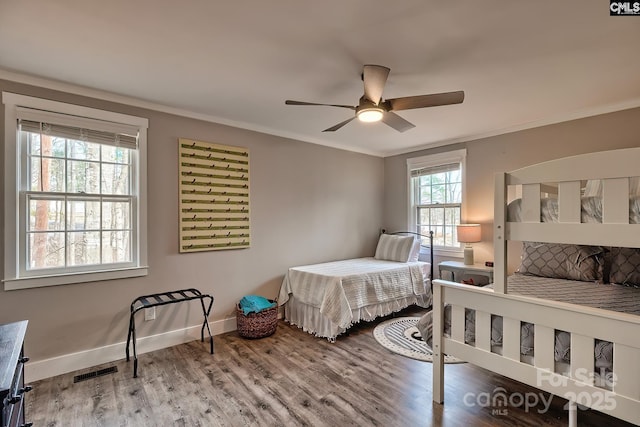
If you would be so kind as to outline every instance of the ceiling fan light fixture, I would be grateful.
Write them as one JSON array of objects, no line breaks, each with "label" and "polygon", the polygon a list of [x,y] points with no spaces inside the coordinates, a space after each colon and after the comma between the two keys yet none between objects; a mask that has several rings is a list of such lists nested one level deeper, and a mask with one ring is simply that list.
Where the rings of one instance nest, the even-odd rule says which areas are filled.
[{"label": "ceiling fan light fixture", "polygon": [[375,106],[371,107],[368,107],[357,110],[357,116],[360,121],[365,122],[376,122],[381,120],[383,116],[384,111],[382,108]]}]

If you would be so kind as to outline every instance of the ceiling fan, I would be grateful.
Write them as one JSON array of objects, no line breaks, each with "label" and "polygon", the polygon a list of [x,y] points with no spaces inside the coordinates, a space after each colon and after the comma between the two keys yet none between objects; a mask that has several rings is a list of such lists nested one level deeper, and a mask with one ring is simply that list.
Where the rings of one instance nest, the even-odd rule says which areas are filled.
[{"label": "ceiling fan", "polygon": [[289,100],[284,101],[286,105],[296,105],[329,106],[350,109],[355,111],[355,115],[348,119],[322,131],[325,132],[333,132],[341,128],[356,118],[364,122],[370,122],[381,121],[399,132],[404,132],[414,127],[413,124],[396,114],[396,111],[455,104],[462,103],[464,99],[464,92],[460,91],[386,99],[382,99],[382,93],[390,71],[387,67],[376,65],[364,65],[361,77],[364,84],[364,93],[357,106],[315,103]]}]

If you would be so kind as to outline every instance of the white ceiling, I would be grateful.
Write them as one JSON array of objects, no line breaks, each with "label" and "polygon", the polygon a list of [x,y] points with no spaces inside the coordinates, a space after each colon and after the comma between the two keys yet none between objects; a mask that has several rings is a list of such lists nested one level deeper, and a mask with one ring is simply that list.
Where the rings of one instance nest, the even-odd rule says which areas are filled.
[{"label": "white ceiling", "polygon": [[[268,0],[109,0],[0,0],[0,77],[29,81],[39,77],[89,88],[135,99],[134,105],[163,105],[168,111],[291,138],[383,156],[607,112],[640,106],[640,16],[610,17],[607,1],[590,0],[467,0],[445,1],[421,0]],[[363,91],[360,75],[363,64],[380,64],[392,69],[382,97],[389,98],[461,90],[467,95],[463,104],[398,112],[402,116],[417,127],[401,134],[381,123],[364,124],[354,120],[336,133],[322,133],[324,129],[350,117],[351,110],[327,107],[285,106],[284,99],[355,105]]]}]

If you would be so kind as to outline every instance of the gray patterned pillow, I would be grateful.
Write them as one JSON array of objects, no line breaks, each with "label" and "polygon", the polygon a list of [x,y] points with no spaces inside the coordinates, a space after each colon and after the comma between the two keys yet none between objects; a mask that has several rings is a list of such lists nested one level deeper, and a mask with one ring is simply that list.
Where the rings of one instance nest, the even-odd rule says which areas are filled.
[{"label": "gray patterned pillow", "polygon": [[603,282],[603,262],[602,255],[604,251],[602,247],[564,244],[524,242],[522,258],[518,273],[543,277],[585,281]]},{"label": "gray patterned pillow", "polygon": [[626,248],[612,247],[610,255],[611,259],[609,278],[610,283],[620,284],[627,286],[640,287],[640,249],[632,248]]},{"label": "gray patterned pillow", "polygon": [[385,234],[381,234],[379,239],[374,258],[374,259],[402,262],[408,262],[414,243],[414,236],[398,236]]}]

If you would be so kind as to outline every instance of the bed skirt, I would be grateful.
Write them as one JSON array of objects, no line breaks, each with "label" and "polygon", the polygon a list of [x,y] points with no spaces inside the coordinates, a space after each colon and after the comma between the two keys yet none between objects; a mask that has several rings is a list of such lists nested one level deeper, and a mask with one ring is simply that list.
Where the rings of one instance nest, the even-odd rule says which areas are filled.
[{"label": "bed skirt", "polygon": [[[300,328],[304,331],[319,337],[327,338],[331,342],[335,342],[337,336],[343,333],[348,329],[335,324],[321,313],[319,308],[297,301],[294,295],[290,295],[289,299],[285,305],[285,321]],[[361,321],[370,321],[380,317],[392,314],[412,305],[417,305],[421,307],[428,308],[432,306],[432,297],[430,292],[429,294],[415,295],[403,298],[393,300],[352,310],[352,321],[349,327]]]}]

